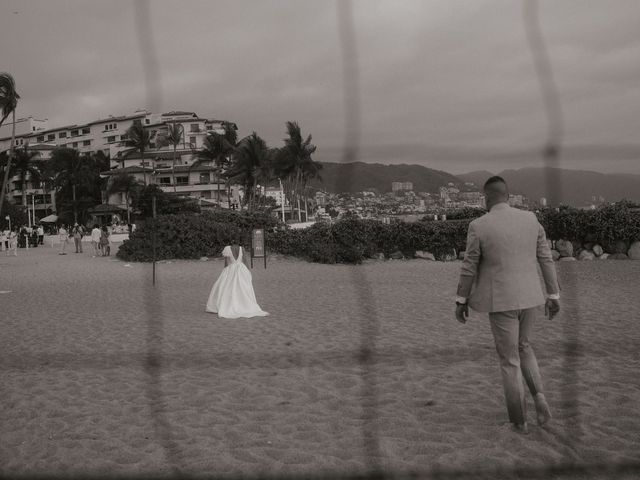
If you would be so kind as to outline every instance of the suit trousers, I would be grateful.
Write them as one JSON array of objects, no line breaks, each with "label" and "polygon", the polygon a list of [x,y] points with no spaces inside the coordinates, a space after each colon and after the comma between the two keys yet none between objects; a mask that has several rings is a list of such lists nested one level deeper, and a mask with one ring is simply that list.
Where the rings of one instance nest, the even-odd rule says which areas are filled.
[{"label": "suit trousers", "polygon": [[500,363],[503,384],[509,419],[511,423],[522,424],[526,422],[526,403],[523,382],[523,377],[531,394],[543,393],[543,386],[537,360],[529,340],[533,325],[539,313],[539,307],[528,308],[528,309],[499,312],[493,312],[489,314],[490,323]]}]

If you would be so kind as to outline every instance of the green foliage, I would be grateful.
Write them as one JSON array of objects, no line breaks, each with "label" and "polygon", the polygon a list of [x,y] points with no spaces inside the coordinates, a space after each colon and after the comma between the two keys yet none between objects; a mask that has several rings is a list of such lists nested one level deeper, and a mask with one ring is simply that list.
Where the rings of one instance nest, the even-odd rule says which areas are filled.
[{"label": "green foliage", "polygon": [[141,213],[142,218],[149,218],[153,216],[153,197],[156,196],[156,211],[157,215],[166,215],[186,213],[186,214],[199,213],[201,209],[195,200],[187,198],[183,198],[164,192],[157,184],[151,184],[144,187],[138,188],[134,188],[132,206]]},{"label": "green foliage", "polygon": [[277,232],[269,237],[269,247],[273,252],[305,258],[311,261],[322,263],[337,263],[358,264],[368,258],[372,258],[379,253],[383,253],[387,256],[398,250],[408,257],[412,257],[417,250],[427,250],[439,258],[452,253],[454,248],[459,251],[464,249],[468,222],[397,223],[388,225],[378,221],[347,218],[331,224],[318,223],[304,230],[286,230]]},{"label": "green foliage", "polygon": [[640,213],[636,204],[627,201],[623,201],[615,204],[606,205],[594,210],[580,210],[568,207],[563,207],[559,209],[549,208],[541,210],[537,213],[538,219],[545,229],[548,238],[555,240],[563,239],[578,243],[580,245],[587,243],[597,243],[603,246],[606,251],[612,252],[617,239],[629,243],[640,239]]},{"label": "green foliage", "polygon": [[277,224],[277,220],[264,212],[241,213],[229,211],[217,211],[194,215],[176,214],[160,215],[155,218],[148,218],[118,250],[117,256],[126,261],[153,261],[153,236],[155,227],[156,243],[156,259],[195,259],[204,256],[218,256],[225,245],[232,243],[239,238],[246,239],[252,228],[259,228],[272,229]]}]

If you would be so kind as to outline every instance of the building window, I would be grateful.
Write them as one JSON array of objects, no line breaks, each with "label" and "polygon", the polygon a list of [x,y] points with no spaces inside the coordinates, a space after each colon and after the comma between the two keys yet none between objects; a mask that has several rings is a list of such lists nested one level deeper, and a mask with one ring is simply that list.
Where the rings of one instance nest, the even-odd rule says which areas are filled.
[{"label": "building window", "polygon": [[123,134],[122,136],[121,134],[121,141],[124,141],[128,139],[128,135],[127,134]]},{"label": "building window", "polygon": [[72,148],[77,148],[78,146],[78,142],[73,142],[72,144]]},{"label": "building window", "polygon": [[176,176],[176,181],[177,185],[188,185],[188,176],[178,176],[177,178]]},{"label": "building window", "polygon": [[83,135],[85,134],[89,134],[90,132],[90,128],[87,127],[82,129],[82,133]]},{"label": "building window", "polygon": [[148,124],[146,125],[150,124],[150,120],[149,119],[145,119],[145,124]]},{"label": "building window", "polygon": [[211,125],[206,125],[206,130],[212,130],[213,128],[213,126]]},{"label": "building window", "polygon": [[41,136],[38,136],[36,140],[38,141],[36,142],[44,142],[44,137],[45,139],[44,135],[39,135]]},{"label": "building window", "polygon": [[87,140],[83,141],[83,146],[90,146],[91,144],[91,140]]},{"label": "building window", "polygon": [[[55,134],[49,134],[47,138],[49,142],[50,141],[54,141],[55,139]],[[60,137],[63,138],[65,137]]]},{"label": "building window", "polygon": [[70,132],[72,137],[78,136],[79,132],[77,129],[75,130],[73,130]]},{"label": "building window", "polygon": [[170,185],[171,183],[171,177],[160,177],[159,180],[161,185]]},{"label": "building window", "polygon": [[58,136],[60,137],[58,138],[65,138],[67,137],[67,133],[65,132],[60,132]]},{"label": "building window", "polygon": [[200,132],[200,129],[199,124],[191,124],[190,127],[190,131],[195,133]]},{"label": "building window", "polygon": [[199,182],[202,184],[206,184],[210,183],[210,175],[207,171],[206,173],[200,173],[200,178]]},{"label": "building window", "polygon": [[111,136],[107,137],[107,143],[112,143],[116,141],[116,136]]},{"label": "building window", "polygon": [[194,146],[196,146],[196,137],[194,136],[190,136],[189,139],[189,143]]}]

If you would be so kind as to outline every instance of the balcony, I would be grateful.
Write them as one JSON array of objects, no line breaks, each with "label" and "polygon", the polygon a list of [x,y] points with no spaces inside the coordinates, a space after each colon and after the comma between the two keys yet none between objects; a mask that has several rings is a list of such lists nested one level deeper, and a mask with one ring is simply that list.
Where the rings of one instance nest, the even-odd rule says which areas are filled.
[{"label": "balcony", "polygon": [[[212,183],[206,184],[179,184],[175,185],[175,191],[178,193],[185,193],[198,192],[209,191],[214,192],[218,191],[218,185],[221,193],[226,192],[226,188],[223,183],[218,184]],[[174,185],[171,183],[163,183],[158,185],[164,190],[162,191],[173,192],[174,190]]]}]

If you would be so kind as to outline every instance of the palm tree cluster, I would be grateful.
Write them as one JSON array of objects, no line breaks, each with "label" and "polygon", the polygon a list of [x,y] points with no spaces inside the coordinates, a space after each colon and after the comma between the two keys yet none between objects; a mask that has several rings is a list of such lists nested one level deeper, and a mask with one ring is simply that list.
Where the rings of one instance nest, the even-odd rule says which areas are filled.
[{"label": "palm tree cluster", "polygon": [[[123,162],[130,153],[139,153],[144,181],[142,185],[131,175],[124,173],[113,175],[107,182],[99,174],[110,169],[110,159],[101,152],[94,154],[80,154],[77,150],[61,147],[54,150],[50,161],[41,160],[38,153],[25,146],[15,149],[15,112],[19,98],[12,75],[0,72],[0,127],[11,114],[14,120],[10,151],[0,153],[0,166],[3,178],[0,199],[1,212],[10,177],[19,176],[23,206],[27,205],[27,182],[54,190],[54,205],[59,204],[58,216],[76,221],[80,218],[84,219],[89,208],[101,203],[104,190],[109,195],[116,193],[123,193],[129,211],[132,195],[147,187],[147,172],[151,172],[144,161],[145,153],[155,147],[173,146],[173,160],[172,177],[175,193],[176,189],[175,168],[178,144],[185,146],[183,125],[172,122],[168,123],[166,132],[156,135],[155,131],[145,128],[141,121],[135,121],[127,131],[121,145],[128,147],[117,156]],[[196,159],[190,168],[209,166],[218,184],[225,183],[230,208],[231,204],[231,185],[241,185],[244,191],[243,206],[249,210],[267,207],[267,198],[259,193],[261,188],[283,183],[286,198],[290,205],[297,207],[297,220],[301,221],[302,210],[307,211],[309,200],[309,182],[320,177],[321,164],[311,159],[317,147],[311,143],[311,134],[304,138],[297,122],[286,122],[287,135],[281,148],[272,148],[255,132],[239,140],[235,123],[223,122],[223,133],[211,132],[205,139],[203,148],[194,152]],[[216,194],[220,205],[220,188]]]},{"label": "palm tree cluster", "polygon": [[311,135],[304,138],[299,125],[295,122],[286,122],[287,135],[281,148],[270,148],[265,141],[255,132],[237,141],[237,133],[231,124],[224,124],[224,134],[214,132],[209,134],[205,140],[203,149],[199,151],[194,165],[209,164],[218,178],[224,180],[228,189],[231,184],[242,185],[244,192],[244,206],[250,210],[264,206],[264,197],[259,195],[258,187],[268,187],[283,181],[286,197],[290,205],[297,205],[298,221],[302,219],[302,210],[307,211],[309,200],[309,184],[312,179],[320,179],[321,164],[311,158],[317,147],[311,143]]},{"label": "palm tree cluster", "polygon": [[9,116],[12,115],[13,124],[12,131],[11,145],[8,157],[2,166],[4,169],[4,174],[2,178],[2,183],[0,189],[0,213],[3,205],[8,182],[10,177],[11,165],[14,153],[15,145],[15,113],[18,101],[20,97],[16,91],[14,78],[9,74],[4,72],[0,74],[0,127]]}]

